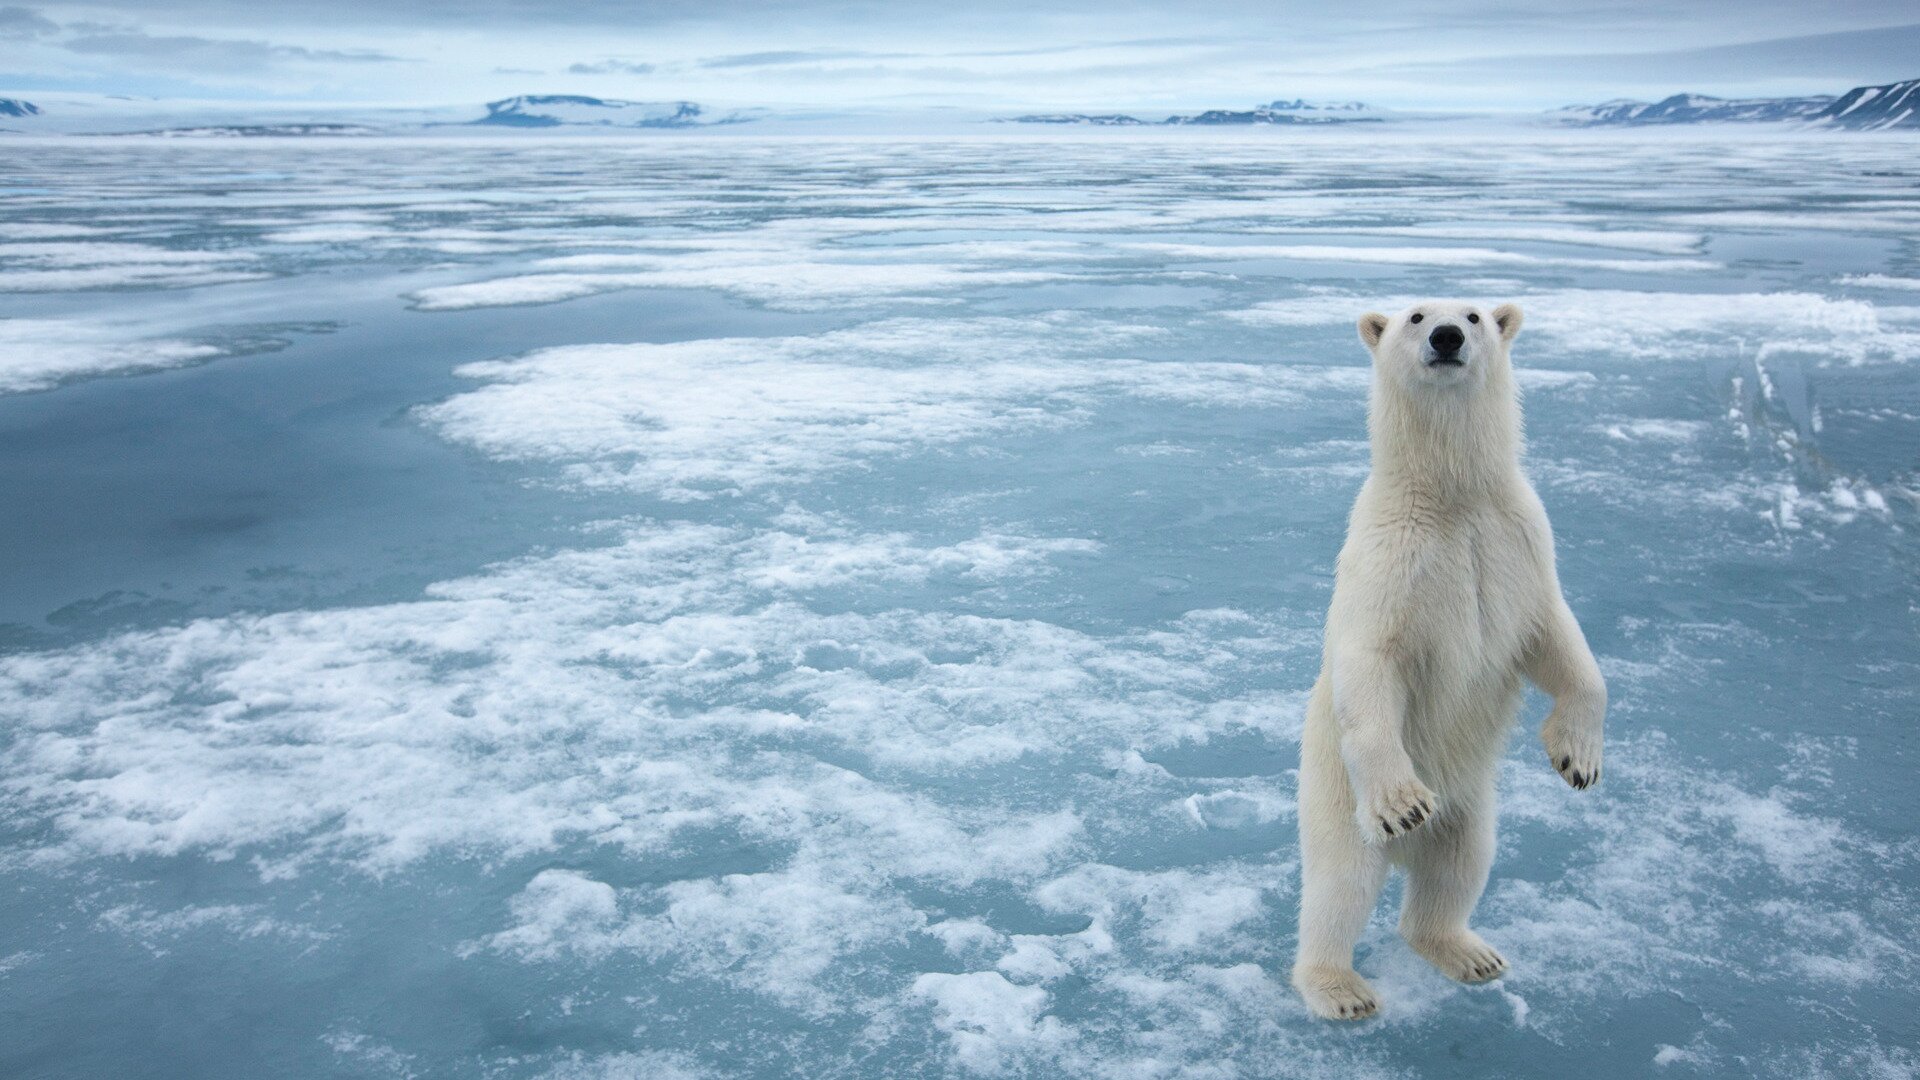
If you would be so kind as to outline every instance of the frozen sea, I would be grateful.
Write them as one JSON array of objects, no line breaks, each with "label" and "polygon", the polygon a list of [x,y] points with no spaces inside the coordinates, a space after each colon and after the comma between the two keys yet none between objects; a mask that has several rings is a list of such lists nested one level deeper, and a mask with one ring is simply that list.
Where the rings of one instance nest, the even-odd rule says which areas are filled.
[{"label": "frozen sea", "polygon": [[[1235,134],[1190,131],[947,139],[7,140],[0,190],[0,1071],[10,1077],[1553,1077],[1911,1077],[1920,1066],[1920,632],[1920,141],[1896,136]],[[1530,470],[1556,524],[1562,578],[1613,689],[1605,784],[1575,793],[1549,769],[1533,733],[1546,705],[1531,695],[1503,770],[1500,856],[1477,923],[1514,969],[1487,987],[1447,983],[1394,936],[1392,886],[1360,950],[1385,1012],[1349,1028],[1311,1020],[1286,985],[1298,888],[1293,767],[1346,510],[1367,469],[1359,314],[1432,295],[1520,302]]]}]

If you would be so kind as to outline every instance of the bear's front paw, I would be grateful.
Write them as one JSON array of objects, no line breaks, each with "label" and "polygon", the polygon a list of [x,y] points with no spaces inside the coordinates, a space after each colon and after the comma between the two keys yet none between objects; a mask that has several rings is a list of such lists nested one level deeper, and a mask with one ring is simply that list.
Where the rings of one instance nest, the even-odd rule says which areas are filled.
[{"label": "bear's front paw", "polygon": [[1399,783],[1382,786],[1365,799],[1359,811],[1360,826],[1374,839],[1401,837],[1433,817],[1438,796],[1417,779],[1410,778]]},{"label": "bear's front paw", "polygon": [[1602,769],[1602,740],[1598,730],[1584,727],[1576,729],[1550,722],[1542,732],[1542,739],[1551,763],[1570,786],[1583,790],[1599,782]]}]

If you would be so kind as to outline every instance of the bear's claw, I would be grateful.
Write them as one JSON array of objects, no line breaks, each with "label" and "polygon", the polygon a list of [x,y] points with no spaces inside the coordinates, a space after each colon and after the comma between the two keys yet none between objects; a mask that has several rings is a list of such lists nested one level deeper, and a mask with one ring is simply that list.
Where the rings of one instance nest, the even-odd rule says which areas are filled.
[{"label": "bear's claw", "polygon": [[1597,736],[1577,737],[1550,723],[1542,735],[1549,754],[1550,762],[1572,788],[1584,790],[1599,782],[1602,773],[1600,740]]},{"label": "bear's claw", "polygon": [[1405,835],[1424,823],[1434,814],[1437,798],[1432,791],[1415,778],[1390,787],[1373,797],[1364,813],[1363,826],[1387,838]]},{"label": "bear's claw", "polygon": [[1293,975],[1293,984],[1311,1010],[1322,1018],[1336,1020],[1360,1020],[1374,1015],[1378,1009],[1378,999],[1365,979],[1350,969],[1315,968],[1297,969]]},{"label": "bear's claw", "polygon": [[1506,973],[1508,965],[1500,953],[1471,931],[1463,929],[1455,934],[1437,939],[1419,940],[1409,938],[1409,944],[1444,974],[1458,981],[1470,983],[1488,981]]}]

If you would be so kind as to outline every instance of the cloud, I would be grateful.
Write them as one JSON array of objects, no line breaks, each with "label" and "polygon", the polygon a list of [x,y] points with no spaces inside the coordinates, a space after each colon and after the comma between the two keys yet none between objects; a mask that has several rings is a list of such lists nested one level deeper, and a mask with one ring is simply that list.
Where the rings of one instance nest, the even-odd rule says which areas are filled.
[{"label": "cloud", "polygon": [[34,9],[12,6],[0,7],[0,40],[19,40],[43,37],[58,32],[59,26]]},{"label": "cloud", "polygon": [[577,62],[567,68],[568,73],[589,75],[606,74],[619,74],[644,75],[653,73],[656,69],[655,64],[610,58],[593,63]]},{"label": "cloud", "polygon": [[[1362,26],[1335,9],[1284,10],[1249,0],[1193,5],[990,0],[965,7],[917,0],[742,0],[724,5],[618,0],[423,0],[405,5],[379,0],[169,0],[160,26],[155,5],[127,0],[89,0],[86,24],[47,0],[51,18],[32,7],[0,7],[0,40],[32,41],[45,65],[33,77],[88,80],[101,90],[144,93],[139,77],[164,71],[264,91],[415,101],[423,94],[481,100],[536,72],[585,78],[649,77],[675,98],[745,102],[805,101],[812,105],[933,103],[1014,110],[1189,111],[1294,96],[1361,99],[1401,109],[1546,107],[1624,95],[1647,97],[1683,90],[1735,96],[1828,92],[1909,75],[1919,34],[1868,28],[1915,21],[1900,0],[1862,0],[1823,13],[1813,36],[1799,0],[1752,0],[1735,16],[1700,5],[1619,4],[1554,11],[1491,2],[1438,9],[1428,0],[1382,0]],[[118,59],[112,69],[74,72],[54,59],[64,43],[76,54]],[[327,67],[354,72],[351,86],[293,85]],[[472,47],[443,52],[434,44],[451,28],[472,36]],[[431,67],[380,67],[402,48]]]},{"label": "cloud", "polygon": [[[1835,79],[1834,94],[1856,85],[1913,77],[1920,48],[1920,23],[1882,28],[1786,37],[1727,45],[1645,52],[1541,53],[1474,58],[1475,66],[1492,66],[1515,79],[1589,78],[1611,80],[1666,80],[1674,91],[1698,91],[1712,79],[1752,84],[1773,72],[1802,81],[1810,77]],[[1463,62],[1457,57],[1442,61],[1422,61],[1362,69],[1370,72],[1402,74],[1456,74]]]},{"label": "cloud", "polygon": [[1168,37],[1107,41],[1091,41],[1079,43],[985,50],[952,51],[930,55],[949,57],[980,57],[985,58],[1043,56],[1086,51],[1135,49],[1152,49],[1194,46],[1214,46],[1233,43],[1237,40],[1229,35]]},{"label": "cloud", "polygon": [[[1221,43],[1228,39],[1185,37],[1106,41],[1096,41],[1017,48],[882,52],[831,48],[765,51],[717,56],[699,60],[698,67],[710,69],[783,66],[847,59],[885,60],[916,59],[920,60],[1040,57],[1101,50],[1148,49]],[[892,69],[875,67],[874,72],[891,73]]]},{"label": "cloud", "polygon": [[854,50],[826,49],[807,50],[780,50],[718,56],[699,60],[699,66],[703,68],[727,68],[781,66],[839,59],[894,59],[922,55],[905,53],[877,53]]},{"label": "cloud", "polygon": [[164,62],[166,66],[196,69],[252,70],[288,61],[311,63],[384,63],[401,61],[400,57],[368,49],[338,50],[279,45],[257,40],[208,38],[193,36],[158,36],[131,30],[89,34],[64,41],[63,47],[74,53],[139,58]]}]

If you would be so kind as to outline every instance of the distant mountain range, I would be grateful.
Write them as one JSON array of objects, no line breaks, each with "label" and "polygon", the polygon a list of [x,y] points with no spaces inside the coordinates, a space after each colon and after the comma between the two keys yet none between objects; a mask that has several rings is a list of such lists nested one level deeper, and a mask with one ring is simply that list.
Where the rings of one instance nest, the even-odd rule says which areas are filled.
[{"label": "distant mountain range", "polygon": [[1654,102],[1618,99],[1594,105],[1570,106],[1547,114],[1551,120],[1576,126],[1611,126],[1743,122],[1773,122],[1811,119],[1835,100],[1832,96],[1760,99],[1726,99],[1704,95],[1682,93]]},{"label": "distant mountain range", "polygon": [[[1858,87],[1837,98],[1829,95],[1781,98],[1727,99],[1697,94],[1677,94],[1657,102],[1618,99],[1594,105],[1570,106],[1543,114],[1548,123],[1582,127],[1645,126],[1732,123],[1769,123],[1854,130],[1920,129],[1920,79],[1878,86]],[[1191,115],[1176,115],[1157,121],[1116,113],[1085,114],[1075,113],[1035,114],[1009,118],[1015,123],[1100,126],[1169,125],[1319,125],[1413,119],[1357,102],[1323,103],[1281,100],[1246,111],[1211,110]]]},{"label": "distant mountain range", "polygon": [[[0,120],[25,121],[0,127],[0,134],[25,133],[229,138],[353,136],[464,128],[645,130],[702,128],[764,120],[794,131],[854,115],[746,109],[716,114],[690,101],[636,101],[561,94],[521,95],[485,103],[485,114],[473,119],[473,106],[302,106],[283,103],[187,102],[54,92],[40,103],[0,96]],[[1623,99],[1553,110],[1538,117],[1548,124],[1577,127],[1640,127],[1709,124],[1775,125],[1789,130],[1920,130],[1920,79],[1856,88],[1838,96],[1732,99],[1681,93],[1656,102]],[[1144,126],[1327,126],[1364,123],[1436,121],[1444,118],[1392,112],[1358,102],[1315,102],[1281,99],[1246,110],[1215,109],[1152,120],[1124,113],[1048,113],[999,118],[1002,122],[1099,127]],[[873,112],[863,121],[879,132],[910,123]],[[986,117],[944,119],[947,124],[972,124]]]},{"label": "distant mountain range", "polygon": [[1125,114],[1034,114],[1011,118],[1011,122],[1103,126],[1188,125],[1321,125],[1360,122],[1381,122],[1393,114],[1358,102],[1312,103],[1297,98],[1291,101],[1280,100],[1245,111],[1211,110],[1191,115],[1172,115],[1156,122]]},{"label": "distant mountain range", "polygon": [[1170,115],[1164,123],[1379,123],[1391,114],[1360,102],[1308,102],[1296,99],[1291,102],[1273,102],[1246,111],[1210,110],[1192,115]]},{"label": "distant mountain range", "polygon": [[700,105],[685,101],[663,102],[644,102],[573,95],[522,95],[487,103],[487,115],[469,123],[480,125],[532,128],[579,126],[640,128],[683,128],[718,123],[737,123],[745,119],[736,115],[715,119],[707,119]]},{"label": "distant mountain range", "polygon": [[1892,128],[1920,128],[1920,79],[1878,86],[1856,87],[1838,98],[1828,96],[1752,99],[1727,99],[1695,94],[1677,94],[1655,103],[1621,99],[1593,105],[1570,106],[1547,114],[1550,121],[1576,126],[1644,126],[1707,123],[1796,123],[1856,130],[1882,130]]},{"label": "distant mountain range", "polygon": [[1141,126],[1152,123],[1130,115],[1120,114],[1084,114],[1060,113],[1056,114],[1032,114],[1009,118],[1005,122],[1044,124],[1103,126]]},{"label": "distant mountain range", "polygon": [[252,138],[271,137],[358,136],[383,134],[382,130],[364,125],[332,123],[284,123],[280,124],[220,124],[105,133],[101,134],[171,138]]}]

